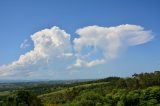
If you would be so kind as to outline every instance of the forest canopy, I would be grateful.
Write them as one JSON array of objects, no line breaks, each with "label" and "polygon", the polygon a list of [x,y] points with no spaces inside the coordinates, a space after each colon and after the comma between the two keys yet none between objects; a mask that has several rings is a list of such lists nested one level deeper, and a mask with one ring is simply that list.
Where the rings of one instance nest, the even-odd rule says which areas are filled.
[{"label": "forest canopy", "polygon": [[[145,73],[135,74],[130,77],[125,78],[115,77],[110,77],[102,79],[89,81],[80,82],[76,82],[68,84],[40,84],[36,86],[26,87],[25,87],[21,89],[16,89],[8,90],[7,92],[10,92],[9,95],[5,96],[0,96],[0,106],[54,106],[160,106],[160,71],[154,71],[156,72],[149,73]],[[2,93],[6,92],[6,91],[3,91]]]}]

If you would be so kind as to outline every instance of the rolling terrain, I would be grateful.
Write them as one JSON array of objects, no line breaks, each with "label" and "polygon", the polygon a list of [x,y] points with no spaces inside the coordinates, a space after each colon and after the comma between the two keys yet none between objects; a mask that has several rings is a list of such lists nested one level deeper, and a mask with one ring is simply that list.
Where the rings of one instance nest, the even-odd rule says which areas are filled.
[{"label": "rolling terrain", "polygon": [[[160,71],[154,71],[156,72],[148,73],[134,74],[133,76],[126,78],[114,77],[110,77],[102,79],[97,80],[77,81],[65,81],[55,82],[57,83],[51,81],[47,82],[34,82],[6,83],[0,84],[0,106],[42,106],[40,105],[49,106],[160,106]],[[3,88],[4,86],[5,84],[5,89]]]}]

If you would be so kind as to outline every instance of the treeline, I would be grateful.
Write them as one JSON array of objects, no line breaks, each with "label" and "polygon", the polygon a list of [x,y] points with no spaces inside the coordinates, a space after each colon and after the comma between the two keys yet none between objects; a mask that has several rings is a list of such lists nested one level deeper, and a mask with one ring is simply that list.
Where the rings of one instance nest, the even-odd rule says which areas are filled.
[{"label": "treeline", "polygon": [[75,98],[72,102],[65,104],[65,106],[160,106],[160,87],[148,87],[150,88],[135,90],[129,91],[125,89],[113,89],[112,92],[109,93],[104,96],[96,92],[90,91],[83,93]]},{"label": "treeline", "polygon": [[[98,83],[103,83],[86,87],[80,86],[77,88],[74,87],[69,89],[69,88],[63,92],[58,92],[54,94],[47,96],[43,96],[41,99],[46,103],[51,104],[55,104],[71,106],[156,106],[160,105],[160,71],[154,71],[156,72],[149,73],[145,73],[135,74],[131,77],[127,78],[111,77],[106,78],[94,81],[90,81],[89,84]],[[103,82],[109,82],[107,83],[102,84],[104,83]]]},{"label": "treeline", "polygon": [[1,100],[0,106],[53,106],[160,106],[160,71],[154,71],[156,72],[135,74],[130,77],[126,78],[114,77],[110,77],[98,80],[85,82],[75,83],[68,85],[63,84],[65,85],[54,86],[51,88],[50,86],[42,88],[44,87],[41,86],[40,88],[36,87],[26,88],[25,90],[16,92],[14,94],[7,97],[2,102]]},{"label": "treeline", "polygon": [[118,80],[117,84],[117,88],[122,88],[133,89],[144,88],[152,86],[159,86],[160,84],[160,71],[156,71],[152,73],[144,73],[131,75],[133,76],[130,78],[122,78]]}]

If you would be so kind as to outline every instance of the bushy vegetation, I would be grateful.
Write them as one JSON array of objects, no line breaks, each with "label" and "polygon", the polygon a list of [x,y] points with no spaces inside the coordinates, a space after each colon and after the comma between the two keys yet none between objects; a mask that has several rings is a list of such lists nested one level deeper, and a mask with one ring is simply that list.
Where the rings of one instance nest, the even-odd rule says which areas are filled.
[{"label": "bushy vegetation", "polygon": [[[54,92],[39,96],[42,100],[45,103],[56,104],[68,106],[156,106],[160,105],[160,71],[156,71],[152,73],[147,73],[135,74],[131,77],[127,78],[111,77],[94,81],[90,81],[85,83],[81,83],[80,85],[73,87],[66,88],[57,92]],[[89,86],[84,86],[87,85]]]},{"label": "bushy vegetation", "polygon": [[14,94],[9,96],[8,96],[5,100],[0,103],[0,106],[42,106],[42,103],[40,99],[36,96],[30,92],[28,91],[19,91]]},{"label": "bushy vegetation", "polygon": [[[43,85],[39,86],[26,88],[21,91],[17,90],[11,93],[11,95],[7,96],[3,99],[1,100],[0,105],[1,106],[43,106],[41,105],[48,106],[160,106],[160,71],[156,71],[152,73],[145,73],[135,74],[131,77],[126,78],[114,77],[110,77],[98,80],[89,81],[85,82],[81,82],[69,84],[52,85],[46,86]],[[6,93],[2,93],[4,97],[4,95]]]}]

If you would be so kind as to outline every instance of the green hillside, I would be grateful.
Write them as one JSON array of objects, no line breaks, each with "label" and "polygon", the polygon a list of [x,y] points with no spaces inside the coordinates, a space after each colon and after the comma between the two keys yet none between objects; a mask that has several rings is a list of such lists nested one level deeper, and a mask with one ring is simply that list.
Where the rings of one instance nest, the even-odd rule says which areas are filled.
[{"label": "green hillside", "polygon": [[30,88],[25,87],[21,87],[24,89],[19,89],[3,91],[0,92],[0,97],[1,99],[0,106],[42,106],[40,105],[49,106],[160,106],[160,71],[156,71],[152,73],[148,73],[134,74],[133,76],[126,78],[114,77],[110,77],[102,79],[83,82],[76,82],[68,84],[62,83],[64,84],[42,84],[34,86],[28,87]]}]

